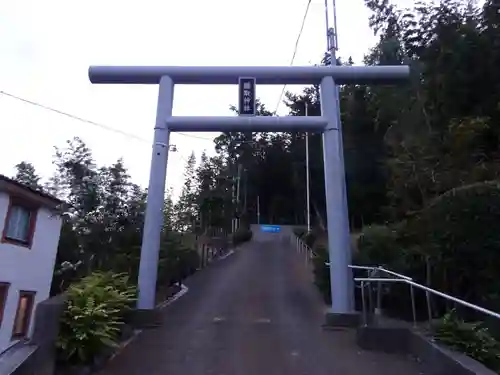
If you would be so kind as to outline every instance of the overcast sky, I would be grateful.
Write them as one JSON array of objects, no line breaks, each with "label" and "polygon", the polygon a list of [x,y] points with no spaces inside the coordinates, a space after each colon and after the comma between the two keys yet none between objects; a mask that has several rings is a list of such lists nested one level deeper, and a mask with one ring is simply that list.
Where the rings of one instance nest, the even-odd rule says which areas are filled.
[{"label": "overcast sky", "polygon": [[[129,1],[125,0],[87,0],[78,2],[58,0],[1,0],[0,5],[0,90],[134,135],[139,139],[128,137],[27,104],[0,94],[0,173],[10,176],[14,173],[14,165],[22,160],[32,162],[43,177],[51,176],[53,169],[52,164],[53,146],[63,146],[66,140],[78,135],[89,145],[98,164],[110,164],[122,156],[135,182],[147,188],[155,113],[157,86],[126,86],[90,85],[87,73],[88,65],[289,65],[307,0],[192,0],[188,1],[156,0]],[[358,64],[376,40],[368,27],[369,14],[361,0],[337,0],[340,57],[352,56]],[[237,86],[178,86],[175,93],[174,115],[229,115],[229,105],[237,102]],[[319,62],[326,48],[324,0],[313,0],[309,12],[294,65],[306,65]],[[179,193],[185,161],[193,150],[198,156],[204,148],[213,154],[213,133],[200,133],[193,136],[173,134],[170,141],[177,146],[178,153],[170,152],[167,185]],[[275,110],[282,87],[259,86],[256,93],[271,110]]]}]

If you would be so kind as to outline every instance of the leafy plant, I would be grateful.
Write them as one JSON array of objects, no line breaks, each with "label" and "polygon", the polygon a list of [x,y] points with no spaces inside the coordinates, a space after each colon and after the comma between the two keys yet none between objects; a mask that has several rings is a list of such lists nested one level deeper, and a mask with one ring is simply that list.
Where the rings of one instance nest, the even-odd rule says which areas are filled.
[{"label": "leafy plant", "polygon": [[107,349],[115,347],[120,334],[125,312],[129,310],[135,300],[136,288],[130,285],[128,277],[124,274],[116,274],[100,272],[95,272],[70,287],[67,292],[66,306],[61,321],[60,333],[57,341],[58,359],[62,362],[74,364],[91,364],[97,356],[104,353]]},{"label": "leafy plant", "polygon": [[356,255],[356,264],[375,266],[385,266],[393,269],[402,256],[402,252],[397,242],[398,238],[398,234],[393,227],[378,225],[364,227],[358,239],[358,243],[357,245],[358,251]]},{"label": "leafy plant", "polygon": [[319,247],[315,249],[313,259],[313,265],[314,283],[318,288],[326,304],[331,302],[330,276],[330,272],[329,268],[325,263],[329,261],[328,250],[323,247]]},{"label": "leafy plant", "polygon": [[452,310],[443,316],[434,326],[434,337],[440,342],[453,349],[461,352],[482,363],[491,369],[498,372],[500,371],[500,342],[495,339],[481,322],[466,322],[459,318],[455,310]]}]

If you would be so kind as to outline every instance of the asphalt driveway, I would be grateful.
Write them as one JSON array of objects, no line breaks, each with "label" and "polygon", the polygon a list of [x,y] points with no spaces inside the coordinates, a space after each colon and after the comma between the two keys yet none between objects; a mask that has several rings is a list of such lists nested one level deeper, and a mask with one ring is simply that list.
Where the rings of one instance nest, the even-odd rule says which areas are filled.
[{"label": "asphalt driveway", "polygon": [[361,351],[355,344],[354,331],[325,331],[321,326],[324,320],[324,305],[311,282],[310,274],[301,258],[292,250],[279,242],[267,241],[247,244],[233,255],[216,263],[194,275],[187,283],[190,291],[174,303],[164,308],[164,322],[162,327],[145,331],[101,371],[102,375],[328,375],[334,374],[345,375],[414,375],[421,374],[418,364],[405,357]]}]

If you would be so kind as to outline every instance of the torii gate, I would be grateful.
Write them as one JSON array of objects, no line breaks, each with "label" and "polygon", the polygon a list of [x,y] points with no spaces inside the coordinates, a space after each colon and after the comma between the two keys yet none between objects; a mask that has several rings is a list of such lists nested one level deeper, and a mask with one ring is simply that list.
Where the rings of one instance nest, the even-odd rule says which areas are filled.
[{"label": "torii gate", "polygon": [[[390,83],[407,79],[409,75],[409,66],[350,66],[252,67],[140,66],[90,66],[89,71],[90,82],[98,84],[159,84],[159,90],[150,175],[138,281],[139,293],[137,309],[152,310],[155,306],[155,293],[161,230],[163,222],[163,207],[170,131],[195,132],[226,132],[230,131],[275,132],[286,132],[293,131],[308,132],[323,131],[325,185],[332,302],[332,314],[341,316],[354,313],[352,273],[348,266],[351,261],[349,226],[347,212],[342,208],[346,204],[344,167],[343,163],[340,126],[336,96],[336,84]],[[240,77],[253,77],[258,84],[297,84],[304,85],[319,84],[321,92],[321,116],[307,117],[251,117],[235,116],[217,117],[195,116],[172,116],[174,84],[238,84]]]}]

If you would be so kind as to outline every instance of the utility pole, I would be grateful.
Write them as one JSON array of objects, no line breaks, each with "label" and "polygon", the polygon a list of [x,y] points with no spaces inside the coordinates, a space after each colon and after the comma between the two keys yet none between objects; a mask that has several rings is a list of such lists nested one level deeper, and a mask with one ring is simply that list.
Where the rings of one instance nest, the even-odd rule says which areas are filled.
[{"label": "utility pole", "polygon": [[244,177],[243,186],[243,204],[240,213],[240,217],[242,217],[248,221],[247,203],[248,183],[248,168],[250,168],[253,155],[253,131],[247,131],[243,133],[244,137],[243,153],[241,162],[242,164],[239,171],[240,173],[240,178]]},{"label": "utility pole", "polygon": [[[236,208],[238,213],[240,213],[240,184],[241,176],[242,164],[238,164],[237,181],[236,203]],[[240,220],[238,217],[236,220],[236,229],[239,229],[240,224]]]},{"label": "utility pole", "polygon": [[236,195],[235,176],[233,175],[231,175],[231,179],[232,185],[231,183],[232,195],[232,207],[231,218],[232,228],[232,232],[233,234],[236,230],[236,220],[235,216],[236,210]]},{"label": "utility pole", "polygon": [[[310,214],[310,183],[309,178],[310,180],[309,171],[309,141],[308,132],[306,132],[306,187],[306,201],[307,227],[307,231],[310,232],[311,231]],[[305,105],[305,115],[307,118],[308,114],[308,103],[306,100]]]},{"label": "utility pole", "polygon": [[260,224],[260,198],[261,197],[257,196],[257,224]]},{"label": "utility pole", "polygon": [[243,170],[244,174],[244,201],[243,205],[244,209],[243,211],[246,215],[247,211],[247,205],[248,187],[248,170],[246,169]]},{"label": "utility pole", "polygon": [[[327,222],[328,232],[328,237],[330,252],[330,259],[333,259],[331,251],[333,241],[331,237],[335,235],[340,235],[340,241],[342,248],[336,251],[345,251],[346,258],[344,263],[351,264],[351,255],[350,230],[345,179],[345,172],[342,129],[340,110],[339,89],[337,83],[333,86],[335,103],[328,103],[328,105],[335,104],[338,129],[338,149],[340,162],[338,164],[340,170],[340,174],[344,179],[342,186],[342,213],[340,216],[341,223],[331,223],[332,213],[327,211],[327,217],[331,218]],[[332,0],[333,10],[333,27],[330,27],[329,21],[328,4],[330,0],[325,0],[325,11],[327,50],[330,54],[330,66],[337,66],[336,53],[338,49],[338,40],[336,10],[336,0]],[[349,284],[341,287],[344,290],[348,290],[348,296],[349,310],[354,310],[354,282],[351,269],[336,269],[341,273],[345,273],[344,281]],[[336,267],[330,265],[330,280],[338,279],[334,274]],[[332,303],[335,304],[334,288],[332,286]],[[324,111],[323,98],[322,99],[322,112]]]}]

